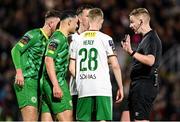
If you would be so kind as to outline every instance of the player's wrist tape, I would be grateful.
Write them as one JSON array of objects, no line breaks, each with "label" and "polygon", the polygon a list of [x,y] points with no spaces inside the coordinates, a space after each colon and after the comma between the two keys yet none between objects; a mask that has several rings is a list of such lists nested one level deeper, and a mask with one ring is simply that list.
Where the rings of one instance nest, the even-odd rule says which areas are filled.
[{"label": "player's wrist tape", "polygon": [[131,56],[133,56],[136,52],[137,51],[133,51],[130,55]]}]

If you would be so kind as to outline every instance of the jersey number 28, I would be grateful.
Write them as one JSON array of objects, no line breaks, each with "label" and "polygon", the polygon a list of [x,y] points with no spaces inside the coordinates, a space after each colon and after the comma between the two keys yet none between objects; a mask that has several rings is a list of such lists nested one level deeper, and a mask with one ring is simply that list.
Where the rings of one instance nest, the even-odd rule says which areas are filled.
[{"label": "jersey number 28", "polygon": [[[92,48],[88,50],[86,48],[82,48],[81,50],[80,48],[79,55],[83,57],[82,58],[80,61],[80,71],[88,71],[86,70],[95,71],[97,69],[98,65],[97,57],[98,53],[98,51],[94,48]],[[87,62],[88,66],[82,65],[87,61],[89,62]]]}]

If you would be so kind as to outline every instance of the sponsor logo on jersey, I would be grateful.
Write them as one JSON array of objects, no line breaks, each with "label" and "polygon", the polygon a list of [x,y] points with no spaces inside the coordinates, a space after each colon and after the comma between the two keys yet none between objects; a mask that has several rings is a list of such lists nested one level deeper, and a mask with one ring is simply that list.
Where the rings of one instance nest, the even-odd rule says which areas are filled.
[{"label": "sponsor logo on jersey", "polygon": [[92,38],[96,37],[96,32],[88,32],[84,34],[84,37],[87,38]]},{"label": "sponsor logo on jersey", "polygon": [[80,79],[96,79],[96,74],[80,74]]}]

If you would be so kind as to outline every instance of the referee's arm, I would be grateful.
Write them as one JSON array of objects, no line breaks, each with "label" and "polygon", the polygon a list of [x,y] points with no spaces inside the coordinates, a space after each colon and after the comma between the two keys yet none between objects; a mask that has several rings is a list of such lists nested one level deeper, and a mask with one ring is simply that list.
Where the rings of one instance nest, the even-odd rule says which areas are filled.
[{"label": "referee's arm", "polygon": [[130,37],[128,34],[125,42],[122,41],[121,43],[122,47],[127,53],[140,62],[146,65],[151,66],[154,64],[155,60],[155,56],[151,54],[144,55],[132,50],[130,42]]},{"label": "referee's arm", "polygon": [[[137,52],[135,52],[135,53],[132,57],[139,61],[140,62],[149,66],[152,66],[154,64],[155,60],[155,59],[154,55],[150,54],[146,55],[141,54]],[[133,51],[132,50],[130,54],[132,54]]]}]

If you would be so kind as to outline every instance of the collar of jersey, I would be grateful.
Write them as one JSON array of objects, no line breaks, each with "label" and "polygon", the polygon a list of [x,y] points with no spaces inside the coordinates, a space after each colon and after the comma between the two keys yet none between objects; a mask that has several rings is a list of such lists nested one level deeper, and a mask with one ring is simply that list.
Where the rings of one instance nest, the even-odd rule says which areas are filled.
[{"label": "collar of jersey", "polygon": [[67,38],[60,30],[60,29],[55,30],[58,31],[66,38]]},{"label": "collar of jersey", "polygon": [[47,36],[42,28],[40,28],[41,31],[47,40],[48,40],[48,36]]}]

